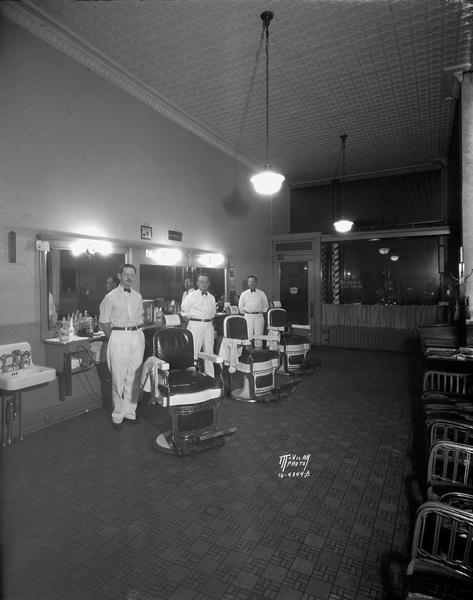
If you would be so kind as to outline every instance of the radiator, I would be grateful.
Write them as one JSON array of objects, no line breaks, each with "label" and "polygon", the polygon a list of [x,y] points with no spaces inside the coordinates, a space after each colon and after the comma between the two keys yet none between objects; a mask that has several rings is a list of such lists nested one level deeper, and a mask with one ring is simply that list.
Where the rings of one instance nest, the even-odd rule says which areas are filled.
[{"label": "radiator", "polygon": [[357,327],[339,326],[328,327],[327,335],[324,337],[328,346],[345,348],[396,351],[401,352],[412,352],[419,351],[420,348],[418,335],[412,330],[407,330],[383,328]]}]

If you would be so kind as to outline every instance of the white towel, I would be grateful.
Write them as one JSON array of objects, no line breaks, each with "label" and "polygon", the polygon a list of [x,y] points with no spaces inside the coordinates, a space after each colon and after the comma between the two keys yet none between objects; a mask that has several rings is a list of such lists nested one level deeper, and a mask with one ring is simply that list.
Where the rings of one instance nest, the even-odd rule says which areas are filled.
[{"label": "white towel", "polygon": [[273,350],[273,351],[278,349],[278,344],[280,340],[280,334],[278,330],[269,329],[268,334],[269,339],[267,341],[267,347],[269,350]]},{"label": "white towel", "polygon": [[143,365],[142,369],[141,378],[141,390],[147,392],[151,392],[154,399],[158,399],[160,395],[159,390],[159,373],[158,375],[159,361],[155,356],[152,356],[147,359]]},{"label": "white towel", "polygon": [[233,374],[236,370],[236,367],[238,363],[238,359],[242,353],[242,346],[239,340],[228,338],[224,338],[223,337],[218,356],[223,359],[224,363],[225,364],[229,365],[229,372]]}]

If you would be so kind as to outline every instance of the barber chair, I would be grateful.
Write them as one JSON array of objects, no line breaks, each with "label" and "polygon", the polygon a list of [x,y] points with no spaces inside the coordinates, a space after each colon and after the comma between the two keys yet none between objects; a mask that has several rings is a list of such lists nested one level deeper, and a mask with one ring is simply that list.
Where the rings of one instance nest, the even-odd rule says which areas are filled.
[{"label": "barber chair", "polygon": [[[275,372],[279,363],[279,357],[277,351],[253,347],[252,343],[248,338],[248,331],[245,317],[238,315],[229,315],[224,320],[224,340],[228,340],[236,346],[236,356],[233,361],[229,359],[230,389],[230,396],[235,399],[248,402],[264,401],[275,388]],[[235,370],[243,375],[243,386],[232,391],[232,374]],[[268,336],[258,336],[258,339],[267,339]]]},{"label": "barber chair", "polygon": [[[280,359],[278,373],[287,375],[296,374],[300,374],[303,370],[307,354],[310,349],[310,325],[289,324],[287,310],[280,308],[273,308],[268,311],[268,334],[271,338],[272,333],[277,333],[279,338],[276,344]],[[304,330],[308,335],[295,335],[294,329]]]},{"label": "barber chair", "polygon": [[154,336],[154,356],[149,358],[143,367],[142,386],[145,391],[151,391],[156,402],[168,409],[171,419],[171,429],[156,436],[153,441],[156,449],[165,452],[180,455],[190,455],[225,444],[227,437],[236,432],[236,427],[218,431],[217,420],[218,408],[223,398],[223,387],[221,375],[216,378],[200,372],[197,367],[199,359],[209,360],[215,363],[222,362],[216,355],[199,352],[197,361],[194,358],[193,333],[186,329],[176,327],[158,330]]}]

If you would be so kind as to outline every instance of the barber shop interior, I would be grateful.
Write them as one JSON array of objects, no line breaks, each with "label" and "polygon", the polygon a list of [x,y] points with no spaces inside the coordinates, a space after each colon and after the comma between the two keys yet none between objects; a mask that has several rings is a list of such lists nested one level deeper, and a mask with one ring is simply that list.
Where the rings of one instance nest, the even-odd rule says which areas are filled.
[{"label": "barber shop interior", "polygon": [[21,0],[0,2],[0,379],[2,422],[0,489],[1,599],[10,600],[467,600],[473,591],[473,213],[473,2],[467,0]]}]

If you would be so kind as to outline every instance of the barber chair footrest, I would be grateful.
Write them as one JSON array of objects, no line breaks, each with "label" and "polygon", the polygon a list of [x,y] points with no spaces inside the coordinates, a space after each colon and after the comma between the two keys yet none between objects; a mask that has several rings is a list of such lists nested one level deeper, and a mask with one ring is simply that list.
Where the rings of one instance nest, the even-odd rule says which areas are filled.
[{"label": "barber chair footrest", "polygon": [[222,447],[226,443],[226,439],[236,431],[237,427],[233,427],[220,431],[216,431],[201,435],[187,438],[172,440],[170,431],[165,432],[160,434],[153,439],[153,444],[156,450],[169,454],[170,453],[180,456],[191,455],[207,450],[218,447]]}]

